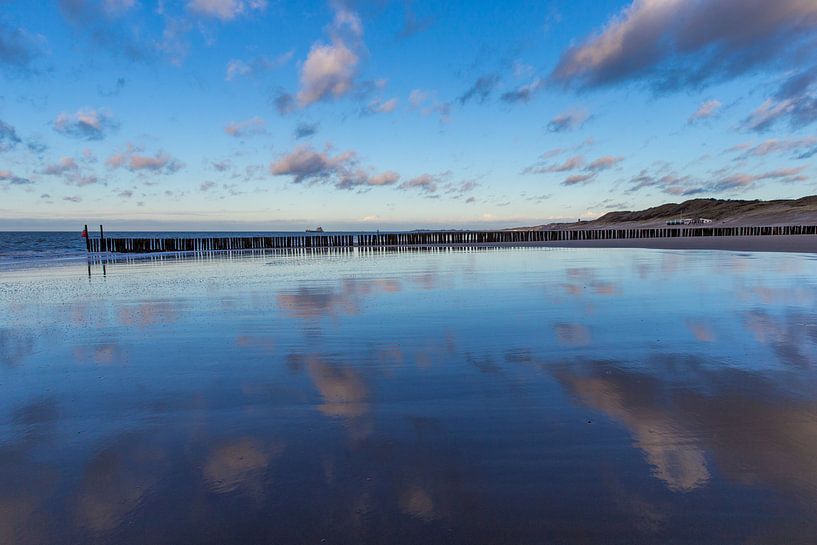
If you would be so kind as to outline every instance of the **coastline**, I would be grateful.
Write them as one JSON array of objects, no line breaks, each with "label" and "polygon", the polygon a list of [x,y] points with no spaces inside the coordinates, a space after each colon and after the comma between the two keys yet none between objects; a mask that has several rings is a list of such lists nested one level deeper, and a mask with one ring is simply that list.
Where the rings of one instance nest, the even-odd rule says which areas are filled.
[{"label": "coastline", "polygon": [[[377,249],[384,250],[439,248],[529,248],[533,247],[552,248],[644,249],[736,251],[754,252],[817,253],[817,235],[767,235],[763,236],[729,236],[587,240],[547,241],[527,242],[462,244],[454,243],[402,246],[382,246]],[[0,259],[0,274],[30,270],[46,270],[87,264],[89,258],[93,261],[147,260],[161,256],[178,258],[193,257],[200,252],[155,252],[140,254],[83,254],[68,256],[63,255],[52,257],[27,257],[23,259]],[[287,249],[224,250],[204,252],[208,255],[231,254],[250,254],[262,252],[271,255],[286,253]],[[328,248],[304,248],[300,250],[319,252]],[[371,247],[355,247],[356,250],[369,251]]]}]

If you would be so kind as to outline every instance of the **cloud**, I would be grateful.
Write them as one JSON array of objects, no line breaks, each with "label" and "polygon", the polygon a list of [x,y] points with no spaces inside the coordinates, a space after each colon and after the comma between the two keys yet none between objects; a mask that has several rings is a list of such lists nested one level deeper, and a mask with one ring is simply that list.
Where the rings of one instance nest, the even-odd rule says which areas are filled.
[{"label": "cloud", "polygon": [[201,183],[199,187],[199,191],[206,192],[213,188],[217,185],[215,182],[211,181],[206,181],[202,183]]},{"label": "cloud", "polygon": [[396,98],[393,98],[385,101],[378,99],[376,99],[370,102],[363,111],[365,114],[384,113],[391,113],[396,109],[398,102]]},{"label": "cloud", "polygon": [[612,168],[618,164],[623,161],[623,157],[609,156],[605,156],[597,159],[590,163],[585,169],[592,172],[598,172]]},{"label": "cloud", "polygon": [[586,346],[590,344],[591,340],[590,330],[585,326],[581,324],[564,323],[560,323],[553,326],[554,331],[557,341],[563,345],[575,347]]},{"label": "cloud", "polygon": [[7,170],[0,170],[0,182],[9,185],[29,185],[34,183],[26,178],[15,175],[11,172]]},{"label": "cloud", "polygon": [[521,102],[525,103],[531,100],[536,93],[538,91],[543,87],[544,83],[540,78],[536,78],[535,80],[514,90],[506,92],[501,95],[501,100],[507,103],[514,103]]},{"label": "cloud", "polygon": [[54,121],[52,125],[55,131],[66,136],[73,138],[87,140],[102,140],[111,132],[118,128],[118,123],[105,111],[89,109],[82,109],[73,114],[60,113]]},{"label": "cloud", "polygon": [[45,38],[39,35],[33,35],[21,28],[10,28],[0,22],[0,66],[4,66],[18,71],[27,72],[33,71],[33,65],[35,60],[42,55],[46,44]]},{"label": "cloud", "polygon": [[463,180],[458,183],[450,182],[445,185],[445,193],[451,195],[455,198],[459,198],[481,186],[476,180]]},{"label": "cloud", "polygon": [[294,131],[294,135],[296,139],[304,138],[309,137],[313,135],[318,131],[319,126],[317,123],[313,123],[299,122]]},{"label": "cloud", "polygon": [[68,202],[77,203],[82,202],[82,198],[78,196],[66,196],[61,200]]},{"label": "cloud", "polygon": [[[157,48],[161,50],[163,46],[162,42],[156,43],[148,40],[140,34],[140,29],[138,25],[125,24],[117,24],[116,20],[133,8],[136,4],[128,0],[105,0],[101,2],[89,0],[59,0],[59,8],[69,22],[84,31],[96,46],[94,50],[100,49],[113,54],[122,55],[130,61],[141,62],[153,59]],[[170,29],[166,25],[165,34]]]},{"label": "cloud", "polygon": [[413,89],[409,94],[408,100],[411,107],[413,108],[417,108],[430,97],[430,93],[421,89]]},{"label": "cloud", "polygon": [[531,174],[554,173],[571,171],[582,167],[585,163],[585,159],[582,155],[577,155],[566,159],[566,160],[561,163],[557,163],[545,166],[534,166],[528,167],[522,171],[525,174]]},{"label": "cloud", "polygon": [[741,173],[725,176],[715,181],[708,189],[713,192],[730,191],[735,190],[744,189],[754,186],[756,182],[764,180],[774,180],[785,183],[791,183],[805,181],[809,179],[801,173],[805,167],[787,168],[764,172],[757,174],[743,174]]},{"label": "cloud", "polygon": [[436,177],[429,174],[423,174],[415,178],[405,181],[398,186],[399,189],[404,190],[417,189],[427,194],[436,193],[438,188],[438,181]]},{"label": "cloud", "polygon": [[334,21],[329,30],[331,42],[313,44],[301,69],[299,90],[295,97],[300,107],[306,107],[316,102],[334,99],[344,96],[354,88],[360,59],[357,50],[361,48],[360,41],[363,31],[362,23],[356,13],[341,7],[336,10]]},{"label": "cloud", "polygon": [[793,100],[775,101],[772,99],[767,99],[745,119],[742,124],[743,128],[751,131],[762,132],[769,129],[781,119],[792,114],[794,104]]},{"label": "cloud", "polygon": [[1,120],[0,121],[0,152],[8,151],[21,142],[21,140],[13,126]]},{"label": "cloud", "polygon": [[548,131],[553,132],[562,132],[571,131],[582,126],[586,122],[590,115],[584,110],[574,110],[561,113],[552,119],[547,126]]},{"label": "cloud", "polygon": [[795,183],[809,180],[803,173],[806,167],[786,168],[752,174],[738,172],[717,174],[710,182],[703,182],[688,176],[679,176],[673,172],[661,175],[652,175],[646,169],[630,179],[630,193],[645,188],[655,188],[667,194],[678,196],[689,196],[701,194],[731,193],[748,189],[756,186],[758,182],[772,180],[782,183]]},{"label": "cloud", "polygon": [[400,177],[396,172],[388,171],[377,174],[371,174],[360,166],[355,152],[347,151],[334,156],[330,155],[329,151],[319,152],[308,146],[301,146],[270,164],[270,173],[274,175],[287,175],[292,177],[294,183],[331,183],[338,189],[350,190],[392,185],[396,184]]},{"label": "cloud", "polygon": [[371,175],[360,169],[356,169],[341,174],[335,186],[339,189],[350,189],[362,187],[372,187],[393,185],[397,183],[400,178],[399,174],[393,171],[388,171],[375,175]]},{"label": "cloud", "polygon": [[755,145],[747,144],[731,148],[729,151],[743,151],[739,158],[743,159],[754,157],[763,157],[772,154],[792,152],[795,159],[805,159],[817,154],[817,137],[803,137],[801,138],[779,139],[769,139]]},{"label": "cloud", "polygon": [[645,80],[658,90],[666,90],[700,86],[710,81],[727,79],[764,65],[786,58],[788,54],[803,46],[803,39],[817,28],[817,3],[809,0],[719,0],[702,1],[678,0],[635,0],[610,20],[603,29],[565,51],[550,76],[553,81],[580,88],[608,86],[628,81]]},{"label": "cloud", "polygon": [[405,39],[425,31],[434,23],[434,17],[423,17],[421,18],[416,15],[411,6],[411,0],[406,0],[404,3],[404,22],[403,27],[397,35],[397,39]]},{"label": "cloud", "polygon": [[72,157],[63,157],[56,163],[47,165],[43,172],[44,174],[61,176],[69,172],[75,172],[79,170],[78,165]]},{"label": "cloud", "polygon": [[155,174],[171,174],[180,170],[185,165],[162,150],[153,155],[148,155],[140,153],[143,149],[129,144],[125,151],[117,153],[109,157],[106,161],[107,166],[112,169],[121,168],[125,168],[132,172],[139,172],[144,171],[151,172]]},{"label": "cloud", "polygon": [[720,109],[722,105],[720,101],[713,99],[706,101],[700,105],[696,111],[692,114],[688,120],[688,124],[692,124],[699,121],[713,117]]},{"label": "cloud", "polygon": [[806,92],[801,95],[778,100],[768,98],[744,120],[742,124],[743,129],[759,132],[763,132],[771,128],[780,122],[787,121],[792,128],[797,129],[817,121],[817,89],[813,92]]},{"label": "cloud", "polygon": [[580,184],[585,184],[590,182],[594,180],[596,175],[594,172],[590,174],[583,174],[571,175],[564,179],[561,185],[570,186]]},{"label": "cloud", "polygon": [[297,104],[294,96],[287,92],[279,91],[272,101],[277,111],[282,115],[292,112],[297,106]]},{"label": "cloud", "polygon": [[264,11],[267,6],[267,0],[190,0],[187,4],[187,9],[191,12],[202,17],[214,18],[224,22],[228,22],[233,20],[242,15],[250,13],[254,11]]},{"label": "cloud", "polygon": [[422,115],[427,116],[433,114],[438,114],[442,123],[448,122],[451,108],[451,104],[447,102],[441,102],[437,100],[435,92],[418,89],[413,89],[409,94],[408,101],[411,109],[419,111]]},{"label": "cloud", "polygon": [[248,61],[237,59],[232,59],[227,63],[225,81],[231,81],[240,77],[255,77],[288,63],[294,55],[294,50],[290,50],[274,58],[263,56],[257,57]]},{"label": "cloud", "polygon": [[646,188],[656,188],[668,194],[687,196],[706,192],[706,189],[696,180],[688,176],[679,176],[674,173],[659,175],[651,174],[645,168],[637,175],[632,177],[629,182],[630,186],[629,192],[634,192]]},{"label": "cloud", "polygon": [[499,82],[499,76],[495,74],[488,74],[478,77],[476,80],[457,100],[463,105],[474,99],[477,103],[484,103]]},{"label": "cloud", "polygon": [[110,16],[120,16],[122,15],[131,9],[136,5],[136,0],[102,0],[102,9]]},{"label": "cloud", "polygon": [[229,123],[224,129],[225,133],[234,137],[243,137],[262,134],[266,133],[266,122],[261,118],[256,116],[243,121],[233,122]]}]

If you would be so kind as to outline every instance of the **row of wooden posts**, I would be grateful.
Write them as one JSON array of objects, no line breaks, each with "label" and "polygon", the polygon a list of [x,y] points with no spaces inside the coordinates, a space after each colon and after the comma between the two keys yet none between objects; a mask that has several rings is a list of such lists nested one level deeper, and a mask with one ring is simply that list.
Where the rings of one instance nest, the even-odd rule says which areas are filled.
[{"label": "row of wooden posts", "polygon": [[189,237],[106,237],[101,225],[99,238],[86,237],[86,245],[89,253],[115,252],[120,253],[189,252],[305,248],[395,247],[404,246],[525,244],[544,242],[659,238],[730,236],[817,235],[817,225],[802,226],[684,227],[609,229],[486,231],[444,231],[401,233],[317,234],[286,234],[265,236]]}]

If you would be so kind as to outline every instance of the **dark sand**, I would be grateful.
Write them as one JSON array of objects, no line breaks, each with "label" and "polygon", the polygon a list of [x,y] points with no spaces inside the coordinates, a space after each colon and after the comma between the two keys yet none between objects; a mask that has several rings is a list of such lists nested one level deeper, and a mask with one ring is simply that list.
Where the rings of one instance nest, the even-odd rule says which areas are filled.
[{"label": "dark sand", "polygon": [[727,250],[736,251],[790,252],[799,253],[817,253],[817,236],[807,235],[790,235],[788,236],[779,236],[703,237],[663,238],[628,239],[569,241],[560,241],[537,243],[537,245],[552,247],[609,248],[685,249]]}]

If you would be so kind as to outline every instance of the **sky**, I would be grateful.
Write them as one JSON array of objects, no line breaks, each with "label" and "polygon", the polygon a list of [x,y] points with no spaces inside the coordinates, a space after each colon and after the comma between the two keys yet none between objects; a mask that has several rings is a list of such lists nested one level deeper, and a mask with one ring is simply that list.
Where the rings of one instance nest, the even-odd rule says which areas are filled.
[{"label": "sky", "polygon": [[612,210],[632,210],[694,198],[775,199],[817,194],[817,0],[568,0],[535,1],[307,0],[0,0],[0,230],[69,229],[102,223],[110,229],[300,230],[321,225],[326,229],[498,228],[594,218]]}]

